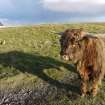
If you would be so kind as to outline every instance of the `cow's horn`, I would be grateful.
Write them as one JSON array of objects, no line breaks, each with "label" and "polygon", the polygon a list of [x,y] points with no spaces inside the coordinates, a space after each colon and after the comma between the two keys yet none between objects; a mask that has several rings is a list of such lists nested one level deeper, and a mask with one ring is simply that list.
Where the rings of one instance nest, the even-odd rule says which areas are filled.
[{"label": "cow's horn", "polygon": [[65,34],[63,33],[65,32],[59,32],[55,34],[61,35]]}]

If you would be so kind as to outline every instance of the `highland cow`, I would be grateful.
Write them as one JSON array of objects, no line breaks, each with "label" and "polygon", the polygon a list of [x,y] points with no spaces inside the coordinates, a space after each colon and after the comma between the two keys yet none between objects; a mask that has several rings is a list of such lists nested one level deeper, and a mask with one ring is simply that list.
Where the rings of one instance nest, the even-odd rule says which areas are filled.
[{"label": "highland cow", "polygon": [[88,91],[88,83],[92,83],[91,90],[93,96],[96,96],[98,89],[98,88],[101,84],[101,82],[104,76],[105,72],[105,37],[104,37],[101,35],[93,35],[83,32],[82,29],[69,29],[62,33],[60,41],[61,46],[61,50],[60,54],[63,59],[66,60],[71,61],[76,64],[78,73],[80,74],[81,80],[81,90],[82,96],[85,96]]}]

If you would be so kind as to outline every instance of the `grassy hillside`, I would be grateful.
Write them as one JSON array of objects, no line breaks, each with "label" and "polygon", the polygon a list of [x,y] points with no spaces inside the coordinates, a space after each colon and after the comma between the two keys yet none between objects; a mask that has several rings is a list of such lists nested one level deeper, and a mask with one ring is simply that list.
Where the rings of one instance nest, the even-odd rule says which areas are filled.
[{"label": "grassy hillside", "polygon": [[[74,67],[67,62],[65,62],[60,59],[59,52],[60,48],[59,43],[59,36],[54,33],[63,31],[68,28],[82,28],[86,31],[94,33],[104,33],[105,31],[105,24],[65,24],[61,25],[44,25],[30,26],[24,27],[10,28],[0,29],[0,93],[2,97],[0,97],[1,101],[5,95],[2,94],[7,94],[17,92],[18,94],[21,89],[30,90],[31,92],[31,90],[39,94],[28,100],[33,100],[35,105],[105,105],[105,83],[103,80],[103,85],[101,90],[97,96],[97,97],[93,99],[90,95],[84,98],[81,98],[79,94],[80,90],[79,89],[79,85],[80,81]],[[26,105],[34,105],[29,103]],[[4,104],[2,103],[2,105],[6,105]],[[38,97],[37,99],[35,98]]]}]

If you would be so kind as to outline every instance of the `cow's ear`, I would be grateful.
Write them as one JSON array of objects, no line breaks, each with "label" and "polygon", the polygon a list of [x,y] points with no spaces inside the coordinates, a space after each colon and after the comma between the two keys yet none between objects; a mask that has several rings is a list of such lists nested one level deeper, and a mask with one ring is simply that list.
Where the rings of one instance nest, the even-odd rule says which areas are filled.
[{"label": "cow's ear", "polygon": [[89,39],[89,37],[87,36],[83,36],[79,41],[80,44],[83,45],[87,43],[88,43]]},{"label": "cow's ear", "polygon": [[89,37],[87,36],[83,36],[82,40],[86,43],[89,41]]}]

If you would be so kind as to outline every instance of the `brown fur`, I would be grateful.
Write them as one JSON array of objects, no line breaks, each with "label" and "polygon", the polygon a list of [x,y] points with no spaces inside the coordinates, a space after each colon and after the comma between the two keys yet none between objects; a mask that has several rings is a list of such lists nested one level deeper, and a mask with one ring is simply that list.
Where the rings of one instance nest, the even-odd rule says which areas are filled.
[{"label": "brown fur", "polygon": [[66,30],[64,34],[61,39],[62,42],[61,47],[62,52],[61,56],[68,57],[69,60],[76,61],[77,65],[77,69],[81,77],[82,81],[81,87],[81,91],[83,96],[86,94],[87,90],[87,83],[88,81],[92,81],[93,84],[92,89],[92,93],[94,97],[97,93],[98,87],[101,83],[101,81],[105,74],[105,42],[105,37],[98,36],[94,36],[85,34],[82,34],[82,31],[78,29],[73,29],[71,30]]}]

